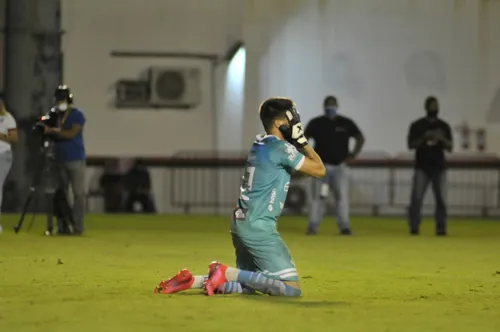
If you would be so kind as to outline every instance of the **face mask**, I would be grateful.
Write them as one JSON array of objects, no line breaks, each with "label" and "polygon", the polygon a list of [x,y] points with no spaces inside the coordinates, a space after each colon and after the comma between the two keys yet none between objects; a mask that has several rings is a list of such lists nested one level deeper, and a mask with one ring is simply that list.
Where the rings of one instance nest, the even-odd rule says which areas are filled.
[{"label": "face mask", "polygon": [[60,111],[66,111],[68,108],[68,104],[66,103],[62,103],[57,106]]},{"label": "face mask", "polygon": [[436,109],[429,109],[431,110],[427,110],[427,117],[430,118],[434,119],[437,118],[438,112],[438,110]]},{"label": "face mask", "polygon": [[336,115],[337,113],[337,107],[326,107],[325,110],[325,114],[328,116],[332,117]]}]

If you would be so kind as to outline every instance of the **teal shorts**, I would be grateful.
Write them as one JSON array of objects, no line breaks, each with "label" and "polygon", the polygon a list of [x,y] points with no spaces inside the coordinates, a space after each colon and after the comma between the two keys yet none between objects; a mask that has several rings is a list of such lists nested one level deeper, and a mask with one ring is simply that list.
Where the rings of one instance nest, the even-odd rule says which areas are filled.
[{"label": "teal shorts", "polygon": [[236,268],[243,270],[260,272],[271,278],[286,281],[298,281],[299,279],[296,267],[288,249],[278,232],[267,232],[259,229],[253,230],[245,227],[245,230],[238,230],[239,227],[233,225],[232,238],[236,256]]}]

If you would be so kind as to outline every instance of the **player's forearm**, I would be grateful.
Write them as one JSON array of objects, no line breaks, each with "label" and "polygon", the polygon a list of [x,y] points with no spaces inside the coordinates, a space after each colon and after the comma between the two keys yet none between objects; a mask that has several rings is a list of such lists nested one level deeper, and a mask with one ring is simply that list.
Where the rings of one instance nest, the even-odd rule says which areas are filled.
[{"label": "player's forearm", "polygon": [[314,164],[317,169],[318,177],[323,177],[326,173],[326,169],[321,159],[314,149],[309,145],[305,145],[303,149],[304,154],[306,158],[310,160]]},{"label": "player's forearm", "polygon": [[308,144],[309,145],[307,145],[303,147],[303,151],[305,156],[312,161],[317,162],[322,164],[322,160],[321,159],[314,149]]}]

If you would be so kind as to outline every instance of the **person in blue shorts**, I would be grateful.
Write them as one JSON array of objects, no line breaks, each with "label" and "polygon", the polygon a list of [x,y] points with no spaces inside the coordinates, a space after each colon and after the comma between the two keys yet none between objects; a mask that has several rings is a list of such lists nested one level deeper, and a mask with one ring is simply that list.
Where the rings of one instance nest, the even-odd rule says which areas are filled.
[{"label": "person in blue shorts", "polygon": [[208,275],[195,276],[187,269],[182,270],[169,280],[163,281],[156,287],[155,292],[168,294],[194,288],[204,289],[208,296],[220,293],[253,293],[258,292],[271,295],[296,297],[302,295],[297,269],[289,251],[277,229],[277,222],[282,212],[286,198],[292,172],[297,171],[316,178],[323,178],[326,172],[322,160],[310,146],[304,134],[300,116],[293,101],[287,98],[271,98],[264,101],[260,107],[259,114],[266,133],[257,137],[250,150],[244,169],[237,206],[232,216],[231,234],[236,256],[236,267],[231,267],[216,261],[210,263]]}]

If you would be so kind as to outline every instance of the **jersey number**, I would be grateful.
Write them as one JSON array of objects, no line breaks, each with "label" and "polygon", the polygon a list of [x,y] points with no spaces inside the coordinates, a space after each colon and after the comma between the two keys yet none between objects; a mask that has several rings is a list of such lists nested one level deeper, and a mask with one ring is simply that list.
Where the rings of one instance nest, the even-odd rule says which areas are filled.
[{"label": "jersey number", "polygon": [[252,190],[255,168],[254,166],[247,166],[246,168],[245,166],[244,174],[242,178],[242,182],[240,188],[240,198],[243,200],[249,200],[249,197],[245,195],[246,192]]}]

